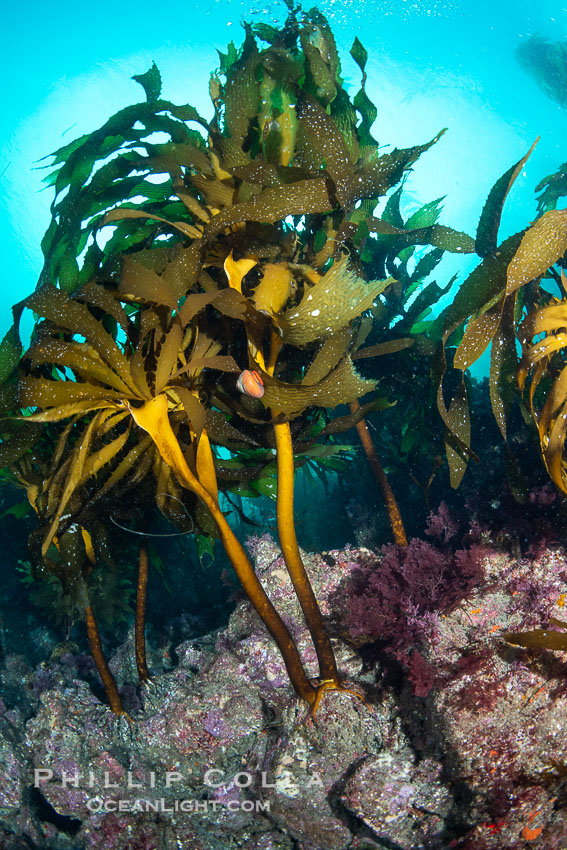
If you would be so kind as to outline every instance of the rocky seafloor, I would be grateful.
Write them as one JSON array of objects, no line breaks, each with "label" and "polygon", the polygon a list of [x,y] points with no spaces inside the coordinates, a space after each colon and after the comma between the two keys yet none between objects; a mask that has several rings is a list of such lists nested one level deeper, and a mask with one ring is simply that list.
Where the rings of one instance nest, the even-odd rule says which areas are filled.
[{"label": "rocky seafloor", "polygon": [[[348,686],[364,694],[364,701],[347,693],[328,693],[314,720],[291,690],[279,652],[249,602],[240,600],[226,628],[172,647],[173,669],[154,673],[154,688],[137,697],[133,643],[127,640],[115,651],[110,663],[134,720],[116,719],[87,685],[80,655],[61,652],[32,670],[23,656],[12,654],[3,661],[2,684],[12,697],[8,707],[0,701],[0,847],[50,850],[136,848],[143,850],[345,850],[447,848],[482,850],[530,847],[563,850],[567,845],[567,666],[565,653],[515,647],[503,640],[503,631],[524,631],[562,617],[567,593],[567,555],[559,545],[547,545],[523,555],[496,548],[477,538],[451,548],[451,529],[441,515],[430,523],[428,540],[414,540],[406,551],[389,545],[376,552],[361,547],[304,556],[305,561],[332,637],[340,670]],[[315,656],[277,544],[266,535],[248,541],[258,575],[294,635],[311,675],[317,672]]]}]

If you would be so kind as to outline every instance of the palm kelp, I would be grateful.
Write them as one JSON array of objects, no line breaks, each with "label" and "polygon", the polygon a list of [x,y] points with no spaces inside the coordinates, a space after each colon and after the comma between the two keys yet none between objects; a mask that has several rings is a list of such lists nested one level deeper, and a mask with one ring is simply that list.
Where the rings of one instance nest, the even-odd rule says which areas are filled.
[{"label": "palm kelp", "polygon": [[[334,39],[325,18],[315,10],[305,14],[295,10],[281,31],[266,26],[248,27],[240,52],[231,45],[209,87],[216,114],[208,123],[190,106],[177,106],[161,98],[161,78],[156,67],[135,78],[144,88],[147,100],[118,112],[100,129],[57,150],[47,182],[55,187],[51,224],[42,243],[45,261],[36,292],[14,308],[15,323],[0,349],[4,408],[20,414],[5,427],[2,460],[26,491],[39,523],[31,538],[39,573],[57,576],[87,622],[90,644],[114,712],[123,711],[103,655],[86,581],[91,570],[103,568],[97,534],[112,498],[127,499],[133,513],[141,515],[148,498],[183,532],[193,528],[201,540],[219,536],[243,586],[279,646],[294,688],[315,710],[325,690],[343,689],[331,645],[297,545],[293,517],[293,441],[307,458],[314,442],[356,424],[371,409],[386,405],[380,396],[359,407],[358,398],[375,389],[375,381],[361,377],[352,364],[372,326],[360,317],[395,284],[387,275],[399,253],[406,264],[414,245],[435,246],[412,275],[400,271],[396,309],[439,259],[441,250],[472,251],[469,237],[436,224],[436,203],[403,224],[392,200],[383,219],[371,217],[378,201],[437,139],[403,150],[381,153],[369,130],[377,111],[364,91],[366,52],[357,39],[351,52],[363,75],[362,86],[352,101],[343,87]],[[277,526],[286,563],[312,636],[319,663],[319,680],[308,679],[290,632],[267,596],[221,509],[220,494],[273,474],[273,449],[277,460]],[[141,550],[135,649],[141,682],[148,681],[143,640],[147,557]],[[439,293],[430,287],[407,312],[403,331],[410,336]],[[24,308],[37,316],[31,346],[22,353],[17,330]],[[351,415],[317,426],[313,411],[352,402]]]},{"label": "palm kelp", "polygon": [[[539,428],[543,456],[553,481],[564,490],[558,464],[562,453],[564,437],[560,438],[563,420],[557,420],[557,409],[542,419],[535,413],[534,394],[540,379],[548,367],[553,368],[551,355],[562,347],[561,335],[548,336],[562,328],[555,298],[548,287],[561,283],[559,271],[567,248],[565,211],[549,209],[528,228],[499,242],[498,233],[503,204],[512,185],[536,143],[529,151],[498,180],[492,189],[483,209],[476,236],[476,251],[482,260],[461,286],[453,301],[433,322],[433,336],[443,336],[443,346],[434,364],[433,375],[437,388],[437,405],[446,427],[446,444],[452,487],[458,487],[471,455],[471,426],[467,392],[466,370],[490,347],[490,365],[489,382],[492,411],[505,443],[508,435],[508,422],[514,404],[520,402],[528,372],[537,365],[530,398],[530,407]],[[447,407],[443,383],[447,368],[447,352],[452,353],[452,366],[461,372],[460,387]],[[511,452],[507,448],[511,471],[510,483],[513,488],[520,480],[513,471],[517,467]],[[560,392],[558,384],[550,405],[558,405]],[[555,424],[554,438],[549,449],[549,428]],[[533,338],[544,333],[547,337],[532,347]],[[518,343],[523,348],[522,360],[518,358]],[[550,450],[555,460],[554,467],[550,468]],[[518,484],[517,497],[522,498],[521,488]]]}]

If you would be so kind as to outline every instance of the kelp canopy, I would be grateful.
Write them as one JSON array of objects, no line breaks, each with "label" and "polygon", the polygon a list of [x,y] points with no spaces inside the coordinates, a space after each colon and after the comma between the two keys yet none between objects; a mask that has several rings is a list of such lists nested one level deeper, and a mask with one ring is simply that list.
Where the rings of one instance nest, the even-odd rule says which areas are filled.
[{"label": "kelp canopy", "polygon": [[[181,489],[147,433],[135,426],[135,408],[160,395],[167,399],[168,417],[194,471],[205,463],[198,449],[201,437],[232,452],[233,461],[216,462],[216,479],[225,487],[250,486],[272,462],[271,410],[296,421],[296,434],[311,431],[310,411],[356,400],[375,386],[358,375],[350,358],[370,328],[356,323],[360,315],[389,296],[388,269],[404,275],[393,259],[404,250],[406,262],[415,245],[434,245],[428,269],[433,268],[442,250],[471,251],[470,238],[435,223],[439,204],[427,205],[404,224],[399,213],[399,191],[379,220],[370,215],[377,203],[436,139],[411,148],[382,154],[370,131],[377,111],[365,93],[366,51],[356,40],[351,53],[362,71],[362,86],[352,101],[341,83],[339,57],[328,24],[316,9],[304,14],[294,10],[281,32],[265,25],[249,26],[240,51],[231,44],[209,86],[216,113],[209,124],[190,106],[177,106],[161,98],[161,78],[155,65],[138,79],[147,100],[118,112],[102,128],[65,146],[53,155],[55,168],[45,181],[55,187],[52,222],[42,242],[45,261],[36,293],[14,308],[16,322],[2,344],[0,364],[5,406],[25,409],[25,424],[8,427],[2,462],[30,466],[29,448],[39,433],[32,423],[67,423],[63,429],[49,427],[54,448],[44,438],[30,468],[18,472],[45,527],[40,549],[45,556],[63,521],[68,527],[112,493],[137,492],[142,482],[154,479],[157,505],[183,529],[191,512],[203,533],[215,533],[207,513]],[[248,366],[261,374],[265,390],[261,404],[235,393],[236,376]],[[403,331],[411,334],[439,294],[438,286],[428,286],[404,316]],[[17,323],[25,306],[38,316],[31,348],[21,357]],[[406,294],[413,292],[427,271],[424,263],[412,276],[405,272]],[[365,272],[371,268],[377,280],[367,283]]]}]

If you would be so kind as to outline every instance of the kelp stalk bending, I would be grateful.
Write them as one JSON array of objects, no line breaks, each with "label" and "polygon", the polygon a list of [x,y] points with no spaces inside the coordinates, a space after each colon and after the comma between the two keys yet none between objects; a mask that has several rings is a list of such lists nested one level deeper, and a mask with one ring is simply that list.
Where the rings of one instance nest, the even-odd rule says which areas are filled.
[{"label": "kelp stalk bending", "polygon": [[[365,420],[363,417],[356,424],[356,429],[365,452],[370,466],[378,484],[386,506],[394,538],[396,544],[402,546],[409,546],[398,504],[387,477],[379,459]],[[350,409],[353,414],[361,408],[358,401],[350,402]]]},{"label": "kelp stalk bending", "polygon": [[307,678],[297,648],[289,631],[265,592],[244,551],[221,511],[218,502],[198,480],[189,468],[169,422],[167,400],[162,393],[146,403],[140,408],[130,408],[133,417],[138,425],[151,435],[163,459],[175,472],[180,483],[199,497],[208,509],[216,523],[226,552],[245,591],[279,648],[292,684],[299,696],[312,705],[316,703],[317,691]]},{"label": "kelp stalk bending", "polygon": [[331,643],[322,620],[322,615],[300,554],[295,531],[294,516],[294,474],[292,441],[289,422],[274,422],[274,430],[277,454],[277,497],[276,508],[278,533],[284,559],[292,582],[302,608],[315,648],[319,665],[320,678],[325,681],[333,681],[338,687],[339,681],[335,658]]},{"label": "kelp stalk bending", "polygon": [[92,655],[107,695],[111,710],[118,715],[124,715],[128,718],[127,712],[124,710],[120,696],[113,676],[107,664],[103,651],[96,619],[90,602],[86,608],[85,615],[88,639]]}]

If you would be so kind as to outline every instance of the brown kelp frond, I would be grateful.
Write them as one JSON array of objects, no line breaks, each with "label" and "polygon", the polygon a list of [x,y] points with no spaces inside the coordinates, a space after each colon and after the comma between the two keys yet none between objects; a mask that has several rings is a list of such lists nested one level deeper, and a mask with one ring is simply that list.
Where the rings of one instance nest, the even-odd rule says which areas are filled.
[{"label": "brown kelp frond", "polygon": [[497,250],[498,242],[498,234],[504,202],[517,177],[529,158],[539,140],[539,135],[525,155],[497,180],[490,192],[481,214],[476,236],[476,252],[481,257],[485,257]]},{"label": "brown kelp frond", "polygon": [[562,163],[557,171],[541,180],[536,187],[535,191],[541,193],[537,199],[538,207],[538,212],[540,215],[549,210],[557,208],[559,200],[567,195],[567,163]]},{"label": "brown kelp frond", "polygon": [[47,508],[47,513],[50,518],[50,525],[42,544],[42,555],[46,555],[48,549],[57,531],[64,512],[75,491],[82,486],[120,453],[127,441],[129,434],[128,428],[108,443],[91,451],[93,439],[102,435],[105,423],[111,416],[114,420],[113,426],[123,418],[122,414],[117,415],[111,410],[99,410],[84,430],[65,464],[60,468],[66,472],[59,481],[51,483]]},{"label": "brown kelp frond", "polygon": [[328,375],[313,385],[307,385],[305,381],[300,384],[287,384],[264,373],[262,375],[265,386],[265,393],[262,401],[264,405],[281,412],[289,418],[294,418],[310,406],[327,407],[333,408],[340,404],[346,403],[364,395],[375,389],[375,382],[361,377],[355,370],[349,357],[345,357]]},{"label": "brown kelp frond", "polygon": [[525,233],[518,249],[508,267],[506,295],[510,295],[532,280],[541,278],[550,267],[563,257],[567,250],[567,210],[550,210],[532,224]]},{"label": "brown kelp frond", "polygon": [[97,613],[97,620],[105,629],[115,627],[117,622],[126,622],[131,614],[132,583],[124,574],[112,569],[104,570],[100,569],[92,570],[86,578],[82,577],[80,572],[71,573],[70,567],[66,566],[69,577],[64,576],[62,565],[55,566],[55,553],[48,563],[49,570],[44,566],[38,569],[28,561],[22,562],[19,571],[22,575],[21,581],[28,587],[32,603],[39,608],[52,623],[59,627],[67,627],[85,617],[85,600],[83,582],[87,584],[88,594]]},{"label": "brown kelp frond", "polygon": [[330,269],[311,286],[306,285],[302,299],[298,305],[284,313],[285,327],[283,335],[284,341],[293,345],[304,346],[315,340],[323,340],[345,327],[354,319],[373,306],[375,299],[394,282],[392,278],[382,281],[365,282],[353,269],[348,267],[349,261],[347,255],[334,262]]},{"label": "brown kelp frond", "polygon": [[[116,301],[110,313],[119,318],[118,307],[122,312],[120,325],[125,331],[125,339],[119,344],[105,331],[103,321],[95,319],[88,308],[60,290],[44,287],[31,297],[29,303],[44,320],[37,327],[38,340],[25,355],[28,373],[21,376],[18,389],[20,406],[28,408],[25,420],[57,423],[73,417],[62,433],[54,459],[53,473],[46,478],[42,489],[51,495],[41,517],[48,523],[41,547],[44,557],[57,534],[64,515],[66,527],[89,505],[102,501],[115,486],[139,482],[155,465],[155,445],[145,434],[132,426],[132,411],[153,397],[166,397],[175,432],[184,424],[188,444],[194,441],[193,458],[197,474],[211,480],[198,448],[208,441],[204,428],[206,414],[199,398],[201,377],[204,371],[239,371],[232,357],[216,355],[222,346],[195,327],[183,327],[178,315],[164,316],[157,308],[146,307],[139,327]],[[192,320],[211,298],[189,297],[199,301],[186,312]],[[62,331],[87,338],[85,342],[61,335]],[[158,507],[163,507],[157,489],[156,498]],[[68,507],[73,498],[76,505],[71,512]],[[85,425],[81,417],[91,415]],[[166,513],[173,513],[168,503]]]},{"label": "brown kelp frond", "polygon": [[[567,213],[550,209],[524,232],[509,238],[474,271],[444,315],[446,341],[457,328],[464,309],[469,313],[468,323],[454,354],[453,365],[465,371],[491,344],[490,392],[493,412],[502,433],[506,439],[507,421],[514,398],[514,382],[522,393],[529,386],[529,405],[538,429],[543,458],[551,478],[560,489],[567,493],[567,481],[563,456],[566,435],[565,416],[567,409],[567,371],[564,366],[565,330],[567,315],[564,301],[559,301],[538,284],[545,275],[560,279],[551,267],[562,261],[567,250]],[[458,404],[458,416],[454,418],[444,404],[441,385],[445,364],[444,354],[441,361],[438,404],[452,438],[462,438],[463,423],[469,423],[468,407],[464,394]],[[448,456],[455,485],[459,482],[466,465],[466,446],[471,444],[464,438],[465,449]],[[543,404],[540,383],[544,377],[553,379]],[[519,364],[516,348],[516,339],[521,344],[522,352]],[[561,281],[565,293],[565,278],[562,271]]]},{"label": "brown kelp frond", "polygon": [[[533,150],[535,143],[528,152],[497,181],[489,195],[482,212],[476,238],[477,251],[483,259],[459,289],[452,302],[434,322],[431,336],[442,337],[443,345],[433,366],[433,379],[437,386],[438,409],[446,427],[446,447],[452,487],[457,487],[464,475],[469,457],[473,456],[470,448],[471,426],[464,372],[491,346],[490,393],[493,412],[504,439],[507,433],[507,422],[514,399],[513,385],[517,366],[516,337],[518,318],[523,307],[529,303],[529,297],[524,294],[525,285],[535,277],[541,276],[562,254],[559,250],[550,249],[544,257],[537,234],[538,221],[528,231],[515,234],[498,245],[498,231],[504,201],[518,174]],[[454,348],[453,366],[463,371],[461,386],[448,406],[444,398],[443,381],[447,368],[446,349]]]},{"label": "brown kelp frond", "polygon": [[[557,651],[567,651],[567,632],[564,631],[567,627],[567,622],[551,617],[548,624],[556,629],[542,628],[524,632],[505,632],[502,636],[507,642],[516,646],[520,646],[528,648],[542,648]],[[557,631],[558,627],[563,631]]]},{"label": "brown kelp frond", "polygon": [[[211,95],[218,113],[210,125],[190,106],[179,107],[159,98],[161,82],[157,68],[135,78],[144,88],[147,100],[118,113],[99,130],[60,149],[53,156],[57,171],[48,179],[55,184],[54,221],[43,243],[46,261],[41,280],[55,283],[69,292],[91,280],[116,276],[115,258],[130,254],[155,253],[160,257],[176,249],[182,239],[200,243],[198,251],[183,259],[185,291],[173,286],[178,299],[193,286],[211,243],[220,235],[238,231],[243,222],[280,222],[290,215],[306,216],[343,209],[334,221],[334,234],[341,232],[341,219],[364,231],[367,222],[352,208],[363,199],[371,213],[377,199],[388,191],[437,139],[404,150],[381,154],[369,131],[377,111],[365,92],[367,54],[357,38],[351,52],[362,72],[362,86],[352,102],[343,88],[335,43],[327,22],[319,12],[310,12],[288,25],[285,45],[260,49],[257,42],[267,31],[247,28],[243,48],[221,55],[220,73],[211,81]],[[113,236],[101,249],[96,232],[104,223],[113,225]],[[173,305],[163,289],[172,284],[156,281],[162,303]],[[155,145],[148,138],[158,129],[166,134],[166,141]],[[165,176],[162,183],[151,182],[156,174]]]},{"label": "brown kelp frond", "polygon": [[[531,312],[519,326],[519,337],[522,347],[522,355],[518,370],[518,383],[521,390],[528,390],[530,409],[537,426],[543,458],[550,476],[554,482],[563,492],[567,492],[567,464],[564,457],[564,450],[567,433],[567,366],[564,361],[567,347],[567,298],[562,301],[553,300],[551,304]],[[564,293],[567,286],[567,280],[562,270],[561,277]],[[537,391],[542,381],[543,393]]]},{"label": "brown kelp frond", "polygon": [[[122,393],[125,385],[129,392],[136,392],[137,388],[134,384],[127,360],[114,338],[105,329],[103,324],[94,317],[86,305],[71,297],[65,292],[47,283],[26,299],[26,306],[55,327],[77,334],[81,334],[100,358],[122,381],[117,391]],[[110,372],[106,372],[106,377],[110,376]],[[97,369],[93,362],[92,369]],[[68,356],[72,357],[71,351]]]}]

